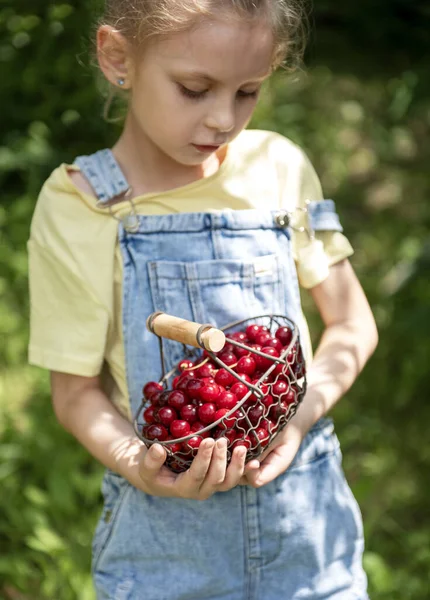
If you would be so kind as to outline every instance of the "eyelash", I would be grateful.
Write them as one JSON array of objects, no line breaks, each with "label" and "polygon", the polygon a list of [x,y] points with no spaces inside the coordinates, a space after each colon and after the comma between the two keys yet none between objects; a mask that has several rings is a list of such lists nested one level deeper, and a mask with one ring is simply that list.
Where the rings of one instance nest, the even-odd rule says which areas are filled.
[{"label": "eyelash", "polygon": [[[194,91],[189,89],[181,84],[178,84],[180,90],[183,95],[190,99],[197,100],[201,99],[207,94],[207,90],[199,92]],[[258,96],[259,90],[256,90],[252,92],[245,92],[239,89],[238,94],[240,99],[249,99],[254,98]]]}]

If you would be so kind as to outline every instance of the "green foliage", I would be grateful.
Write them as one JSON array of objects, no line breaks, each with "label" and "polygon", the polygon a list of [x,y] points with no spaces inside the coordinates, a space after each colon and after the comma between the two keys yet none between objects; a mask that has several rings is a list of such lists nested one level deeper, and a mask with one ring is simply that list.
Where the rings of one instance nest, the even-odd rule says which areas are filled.
[{"label": "green foliage", "polygon": [[[344,453],[345,470],[364,514],[367,548],[365,559],[372,600],[424,600],[430,568],[430,515],[425,483],[430,464],[430,453],[426,442],[430,411],[427,396],[429,385],[430,322],[429,177],[430,151],[428,143],[430,124],[429,81],[427,77],[429,13],[426,3],[395,0],[341,4],[326,0],[315,3],[316,34],[308,49],[309,72],[291,80],[280,74],[267,85],[252,125],[284,133],[306,149],[321,176],[326,195],[336,199],[343,225],[356,251],[352,261],[375,312],[380,334],[380,346],[368,366],[334,413]],[[91,62],[90,24],[94,16],[85,2],[52,2],[21,0],[20,4],[0,3],[0,62],[2,73],[0,124],[0,183],[3,191],[0,207],[0,470],[0,598],[28,600],[93,600],[89,574],[91,537],[100,508],[100,468],[56,422],[50,405],[47,375],[27,366],[28,314],[26,242],[35,199],[44,180],[57,165],[112,143],[119,131],[101,120],[103,104]],[[306,295],[303,300],[317,340],[321,326]]]}]

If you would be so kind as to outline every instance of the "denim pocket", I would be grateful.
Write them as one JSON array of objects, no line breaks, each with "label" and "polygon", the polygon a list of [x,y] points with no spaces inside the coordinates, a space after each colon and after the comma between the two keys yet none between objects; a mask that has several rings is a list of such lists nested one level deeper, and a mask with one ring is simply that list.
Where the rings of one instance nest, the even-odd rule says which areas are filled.
[{"label": "denim pocket", "polygon": [[[277,313],[284,314],[281,270],[279,257],[274,254],[252,258],[248,261],[229,259],[187,262],[163,261],[153,261],[148,264],[149,276],[152,298],[155,309],[196,322],[207,323],[220,327],[234,321],[264,314]],[[183,350],[180,344],[166,340],[166,357],[171,366],[183,356]]]},{"label": "denim pocket", "polygon": [[130,487],[124,479],[110,470],[106,470],[105,474],[103,478],[101,491],[104,501],[103,510],[95,530],[92,545],[92,571],[95,572],[102,553],[107,548],[123,499],[128,488]]}]

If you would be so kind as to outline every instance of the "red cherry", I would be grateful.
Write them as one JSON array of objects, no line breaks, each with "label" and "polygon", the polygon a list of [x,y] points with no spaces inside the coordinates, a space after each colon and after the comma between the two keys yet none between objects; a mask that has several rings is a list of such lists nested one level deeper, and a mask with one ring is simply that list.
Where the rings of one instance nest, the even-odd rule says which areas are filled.
[{"label": "red cherry", "polygon": [[186,392],[187,387],[188,383],[194,377],[188,372],[181,375],[179,380],[176,386],[176,389],[183,392]]},{"label": "red cherry", "polygon": [[179,375],[175,377],[174,378],[172,381],[172,388],[175,389],[176,389],[177,386],[180,380],[180,375]]},{"label": "red cherry", "polygon": [[276,349],[279,353],[278,356],[279,356],[283,349],[283,346],[279,339],[275,337],[270,337],[272,338],[268,339],[265,345],[267,347],[272,347]]},{"label": "red cherry", "polygon": [[290,405],[286,402],[285,401],[281,401],[281,402],[272,406],[269,411],[269,415],[270,419],[273,419],[277,424],[281,418],[286,416],[289,412],[289,407]]},{"label": "red cherry", "polygon": [[262,401],[262,403],[266,409],[269,409],[274,403],[274,399],[272,395],[268,394],[266,395],[265,395]]},{"label": "red cherry", "polygon": [[143,412],[143,416],[146,423],[149,424],[153,424],[155,421],[154,414],[155,408],[154,406],[150,406]]},{"label": "red cherry", "polygon": [[232,365],[236,364],[237,360],[237,358],[233,352],[224,352],[224,351],[220,353],[219,358],[224,364],[231,367]]},{"label": "red cherry", "polygon": [[203,440],[204,439],[200,436],[194,436],[190,438],[190,439],[183,443],[185,448],[190,449],[193,453],[193,451],[197,450]]},{"label": "red cherry", "polygon": [[256,369],[256,363],[255,359],[251,356],[245,356],[240,358],[236,367],[236,372],[242,374],[252,375]]},{"label": "red cherry", "polygon": [[204,386],[205,384],[201,380],[194,378],[190,380],[189,380],[187,384],[186,392],[191,399],[196,399],[200,398],[200,391]]},{"label": "red cherry", "polygon": [[215,382],[220,385],[224,386],[232,385],[236,380],[234,376],[230,374],[227,370],[226,370],[222,368],[220,369],[219,369],[215,377]]},{"label": "red cherry", "polygon": [[229,429],[233,427],[235,425],[236,421],[234,414],[229,417],[225,417],[225,416],[229,411],[229,410],[225,408],[220,408],[222,409],[217,410],[215,414],[215,421],[219,419],[224,417],[224,420],[219,423],[218,427],[222,429]]},{"label": "red cherry", "polygon": [[207,377],[213,377],[215,374],[216,369],[214,365],[209,362],[202,365],[202,366],[195,370],[195,375],[200,378]]},{"label": "red cherry", "polygon": [[232,445],[232,449],[233,449],[239,446],[245,446],[248,450],[252,445],[252,443],[250,438],[247,434],[245,437],[239,437],[234,441]]},{"label": "red cherry", "polygon": [[230,392],[234,394],[238,400],[241,400],[248,392],[248,388],[244,383],[238,382],[237,382],[230,388]]},{"label": "red cherry", "polygon": [[292,337],[292,333],[291,329],[285,326],[283,327],[279,327],[275,333],[275,337],[280,340],[281,344],[285,347],[289,345],[291,343]]},{"label": "red cherry", "polygon": [[293,389],[291,388],[289,388],[287,392],[282,397],[282,401],[286,402],[288,404],[292,404],[296,402],[296,395]]},{"label": "red cherry", "polygon": [[240,379],[249,383],[251,382],[251,377],[246,373],[238,373],[238,376]]},{"label": "red cherry", "polygon": [[[171,453],[175,454],[181,452],[182,448],[182,443],[180,442],[175,442],[165,446],[168,451],[169,449]],[[171,435],[169,436],[168,436],[166,441],[174,440],[174,439]]]},{"label": "red cherry", "polygon": [[245,332],[242,332],[238,331],[240,332],[235,332],[227,336],[226,337],[242,343],[246,343],[247,341],[247,336]]},{"label": "red cherry", "polygon": [[247,414],[249,419],[253,425],[257,425],[264,412],[264,407],[262,404],[258,404],[248,409]]},{"label": "red cherry", "polygon": [[180,411],[182,407],[189,403],[186,396],[184,392],[179,390],[175,390],[170,392],[168,399],[168,404],[173,408],[178,411]]},{"label": "red cherry", "polygon": [[180,372],[187,370],[188,369],[189,369],[194,366],[194,362],[188,359],[183,359],[178,363],[177,368]]},{"label": "red cherry", "polygon": [[162,441],[166,440],[168,436],[168,432],[167,430],[163,425],[159,424],[153,424],[148,427],[146,434],[147,439],[152,440],[157,440]]},{"label": "red cherry", "polygon": [[260,445],[264,447],[269,443],[269,434],[267,430],[261,427],[259,427],[254,431],[254,435],[258,438]]},{"label": "red cherry", "polygon": [[[262,370],[266,370],[271,367],[275,363],[270,358],[266,358],[256,354],[255,361],[258,368]],[[269,346],[263,346],[262,352],[269,356],[275,357],[276,358],[280,356],[279,352],[276,348]]]},{"label": "red cherry", "polygon": [[174,420],[170,426],[170,432],[174,438],[179,438],[187,436],[190,432],[191,428],[189,423],[184,420]]},{"label": "red cherry", "polygon": [[215,383],[213,384],[208,384],[203,387],[200,391],[200,399],[205,402],[215,402],[219,395],[221,391],[219,386]]},{"label": "red cherry", "polygon": [[251,353],[250,349],[237,347],[235,350],[235,355],[238,359],[239,358],[246,356],[249,356]]},{"label": "red cherry", "polygon": [[218,427],[214,433],[214,439],[218,439],[223,437],[227,438],[229,444],[227,445],[231,445],[237,437],[237,432],[233,429],[218,429]]},{"label": "red cherry", "polygon": [[251,341],[255,341],[257,336],[261,333],[261,326],[256,324],[251,324],[246,327],[246,335]]},{"label": "red cherry", "polygon": [[216,398],[216,404],[219,409],[224,408],[230,410],[234,408],[238,402],[238,399],[236,395],[230,391],[224,391]]},{"label": "red cherry", "polygon": [[153,406],[158,407],[166,406],[168,402],[169,394],[170,396],[170,391],[167,390],[162,392],[157,392],[152,396],[150,401]]},{"label": "red cherry", "polygon": [[271,338],[272,337],[269,332],[261,332],[256,338],[256,343],[264,347],[265,345],[266,347],[266,342],[268,342]]},{"label": "red cherry", "polygon": [[212,423],[215,419],[215,415],[217,410],[215,403],[206,403],[198,408],[198,412],[199,420],[206,425]]},{"label": "red cherry", "polygon": [[147,383],[146,383],[144,387],[143,388],[143,394],[145,398],[145,399],[150,400],[152,396],[155,392],[162,392],[164,388],[162,384],[161,384],[157,382],[151,381]]},{"label": "red cherry", "polygon": [[161,407],[158,411],[158,420],[164,425],[168,427],[169,427],[174,420],[177,419],[177,414],[175,410],[169,406],[164,406],[166,407]]},{"label": "red cherry", "polygon": [[196,406],[191,404],[186,404],[188,405],[183,406],[180,411],[181,418],[190,423],[197,421],[197,408]]},{"label": "red cherry", "polygon": [[206,425],[199,421],[195,421],[191,426],[191,432],[199,432],[199,436],[200,435],[204,438],[206,438],[210,436],[210,431],[202,432],[201,431]]},{"label": "red cherry", "polygon": [[279,397],[286,393],[287,392],[289,388],[288,384],[284,381],[282,380],[278,380],[277,382],[273,384],[272,389],[272,394]]}]

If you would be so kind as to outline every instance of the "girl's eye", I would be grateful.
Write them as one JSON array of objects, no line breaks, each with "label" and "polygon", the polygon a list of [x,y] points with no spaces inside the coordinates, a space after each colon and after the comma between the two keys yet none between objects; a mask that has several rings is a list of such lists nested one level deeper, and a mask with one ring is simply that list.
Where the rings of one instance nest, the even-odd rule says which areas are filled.
[{"label": "girl's eye", "polygon": [[185,96],[189,98],[195,99],[199,99],[203,97],[206,94],[207,90],[198,91],[192,90],[182,85],[183,84],[178,84],[180,92]]},{"label": "girl's eye", "polygon": [[239,90],[237,94],[238,94],[239,97],[243,99],[250,98],[256,98],[258,95],[260,90],[258,89],[251,92],[246,92],[242,90]]}]

